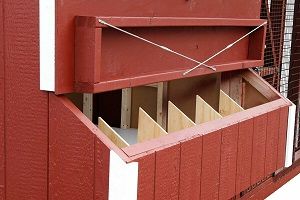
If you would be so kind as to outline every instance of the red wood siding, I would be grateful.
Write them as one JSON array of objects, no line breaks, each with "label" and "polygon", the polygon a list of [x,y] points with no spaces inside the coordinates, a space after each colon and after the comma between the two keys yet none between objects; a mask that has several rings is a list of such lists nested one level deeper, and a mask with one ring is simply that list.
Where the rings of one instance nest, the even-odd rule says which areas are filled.
[{"label": "red wood siding", "polygon": [[238,149],[237,160],[237,173],[236,188],[236,192],[243,191],[248,188],[251,183],[251,172],[252,156],[253,138],[254,124],[253,126],[254,120],[252,119],[239,123]]},{"label": "red wood siding", "polygon": [[179,185],[180,157],[180,145],[175,145],[175,146],[159,151],[156,154],[155,173],[155,200],[167,199],[170,200],[178,200],[179,192]]},{"label": "red wood siding", "polygon": [[5,143],[4,138],[5,140],[4,133],[4,114],[5,116],[4,109],[4,81],[4,30],[3,19],[4,21],[3,14],[3,0],[0,0],[0,51],[0,200],[4,200],[5,194],[5,156],[4,145]]},{"label": "red wood siding", "polygon": [[266,145],[267,119],[267,114],[265,114],[258,117],[254,118],[254,129],[252,154],[252,158],[251,179],[251,184],[254,184],[261,180],[265,175],[265,150]]},{"label": "red wood siding", "polygon": [[5,31],[4,35],[5,39],[4,45],[5,49],[5,118],[6,180],[6,199],[10,200],[31,199],[47,200],[48,176],[47,168],[48,166],[48,93],[39,91],[39,33],[38,29],[39,19],[38,0],[14,0],[12,1],[3,1],[4,5],[4,21]]},{"label": "red wood siding", "polygon": [[202,156],[202,137],[200,137],[189,141],[181,143],[181,150],[180,173],[180,178],[179,183],[180,181],[179,194],[179,200],[188,200],[192,199],[195,200],[199,200],[200,198],[200,184],[201,178]]},{"label": "red wood siding", "polygon": [[[285,141],[287,126],[287,107],[273,110],[269,113],[260,115],[252,119],[248,119],[214,132],[188,140],[174,146],[160,150],[148,156],[140,158],[139,169],[143,169],[139,173],[139,200],[149,199],[153,199],[153,195],[152,181],[155,180],[155,199],[225,199],[229,199],[237,195],[259,181],[270,175],[282,167],[284,163]],[[149,189],[149,193],[145,192],[147,186]]]},{"label": "red wood siding", "polygon": [[[107,199],[108,189],[108,177],[109,149],[102,143],[95,143],[95,136],[88,127],[84,125],[82,121],[75,114],[81,112],[68,100],[59,98],[51,93],[50,98],[50,103],[51,109],[49,113],[49,186],[49,199],[57,199],[57,198],[78,200],[85,199],[94,199],[94,193],[95,195],[96,199],[103,200]],[[94,187],[95,181],[97,181],[96,186],[97,188]],[[68,108],[69,105],[71,109]]]},{"label": "red wood siding", "polygon": [[155,189],[155,169],[156,157],[155,153],[154,153],[140,159],[139,162],[139,167],[138,186],[138,199],[147,200],[154,200],[155,193],[154,195]]},{"label": "red wood siding", "polygon": [[203,150],[202,165],[201,186],[201,198],[202,200],[211,199],[218,199],[219,195],[220,169],[221,147],[221,132],[219,131],[217,132],[208,134],[203,137]]},{"label": "red wood siding", "polygon": [[225,128],[222,132],[221,157],[220,170],[220,180],[219,199],[222,199],[227,200],[234,196],[235,196],[236,178],[237,158],[238,134],[239,136],[238,124]]}]

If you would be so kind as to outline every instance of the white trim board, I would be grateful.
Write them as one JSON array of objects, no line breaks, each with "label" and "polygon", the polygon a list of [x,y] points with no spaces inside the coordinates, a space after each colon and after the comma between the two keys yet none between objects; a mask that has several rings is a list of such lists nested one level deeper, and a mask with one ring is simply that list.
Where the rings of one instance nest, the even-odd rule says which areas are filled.
[{"label": "white trim board", "polygon": [[130,163],[128,164],[121,159],[115,152],[111,150],[110,153],[109,179],[109,200],[137,200],[138,182],[138,163],[136,162]]},{"label": "white trim board", "polygon": [[39,0],[39,23],[40,45],[40,90],[51,91],[55,91],[55,23],[55,0]]},{"label": "white trim board", "polygon": [[285,163],[285,167],[290,167],[293,163],[293,157],[294,145],[295,127],[296,109],[296,105],[292,103],[293,104],[289,107],[288,122],[287,132],[286,147],[286,154]]}]

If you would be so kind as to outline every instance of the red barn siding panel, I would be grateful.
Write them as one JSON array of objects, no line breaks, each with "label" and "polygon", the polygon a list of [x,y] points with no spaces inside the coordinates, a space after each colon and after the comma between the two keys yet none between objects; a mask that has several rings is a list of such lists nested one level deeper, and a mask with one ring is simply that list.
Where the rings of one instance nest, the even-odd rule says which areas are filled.
[{"label": "red barn siding panel", "polygon": [[139,165],[138,186],[138,200],[154,200],[155,182],[155,153],[153,153],[142,158],[138,160]]},{"label": "red barn siding panel", "polygon": [[253,134],[253,125],[254,121],[255,120],[252,119],[239,123],[239,129],[238,148],[237,165],[236,186],[236,194],[237,194],[251,186],[251,170],[252,156]]},{"label": "red barn siding panel", "polygon": [[217,132],[207,134],[207,135],[203,136],[203,145],[202,162],[201,185],[201,199],[203,200],[212,199],[210,200],[217,199],[218,199],[219,193],[220,176],[219,178],[220,171],[220,167],[221,145],[221,131],[217,131]]},{"label": "red barn siding panel", "polygon": [[179,179],[180,157],[180,144],[178,144],[178,145],[170,147],[166,149],[156,152],[156,161],[155,184],[155,200],[160,200],[164,199],[173,200],[178,200],[179,186]]},{"label": "red barn siding panel", "polygon": [[69,100],[50,94],[50,106],[51,108],[49,112],[49,199],[54,200],[59,198],[64,199],[80,200],[85,199],[93,199],[94,197],[94,135],[73,112],[81,112],[73,105],[69,108],[65,106],[68,104],[72,104]]},{"label": "red barn siding panel", "polygon": [[261,180],[265,177],[265,154],[266,146],[267,118],[267,114],[265,114],[254,118],[254,133],[253,138],[252,159],[251,180],[251,184],[254,184]]},{"label": "red barn siding panel", "polygon": [[227,200],[235,196],[235,192],[236,186],[235,182],[236,178],[237,158],[238,136],[239,131],[238,130],[238,124],[226,128],[222,130],[222,136],[221,153],[220,174],[220,180],[219,199],[222,199]]},{"label": "red barn siding panel", "polygon": [[180,181],[179,200],[199,200],[200,198],[200,185],[201,177],[202,155],[202,137],[200,137],[192,140],[181,143],[181,152],[180,175]]},{"label": "red barn siding panel", "polygon": [[108,200],[109,172],[109,166],[110,150],[95,136],[94,135],[95,145],[95,176],[95,188],[94,199],[97,200]]},{"label": "red barn siding panel", "polygon": [[279,119],[280,121],[280,110],[276,110],[269,113],[268,112],[267,129],[266,149],[265,168],[265,175],[269,175],[273,173],[277,170],[277,161],[278,145],[279,123],[280,125]]},{"label": "red barn siding panel", "polygon": [[5,197],[5,163],[4,138],[4,114],[5,116],[4,109],[4,32],[3,27],[4,29],[3,20],[3,0],[0,0],[0,200],[3,200]]},{"label": "red barn siding panel", "polygon": [[12,200],[29,199],[35,199],[40,200],[47,199],[47,191],[48,145],[48,93],[39,91],[39,32],[38,28],[39,20],[38,0],[14,0],[12,1],[4,1],[5,51],[5,116],[6,160],[6,199]]},{"label": "red barn siding panel", "polygon": [[280,120],[279,129],[278,146],[277,164],[277,169],[283,168],[285,164],[286,143],[287,133],[288,115],[288,107],[285,107],[280,109]]}]

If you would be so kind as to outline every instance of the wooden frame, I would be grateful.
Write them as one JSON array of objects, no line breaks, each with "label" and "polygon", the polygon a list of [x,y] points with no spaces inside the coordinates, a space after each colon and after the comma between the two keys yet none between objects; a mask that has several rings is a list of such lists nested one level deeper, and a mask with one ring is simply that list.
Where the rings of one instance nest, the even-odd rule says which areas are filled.
[{"label": "wooden frame", "polygon": [[[164,55],[165,52],[154,48],[148,51],[154,51],[143,55],[144,59],[149,59],[148,54],[155,54],[159,52],[167,58],[163,62],[160,60],[154,65],[148,64],[144,66],[145,63],[152,63],[151,60],[141,63],[140,62],[138,67],[134,68],[135,64],[127,63],[126,65],[130,66],[127,71],[118,66],[118,72],[110,75],[104,66],[111,59],[106,54],[106,48],[112,48],[114,47],[105,45],[107,39],[111,40],[111,37],[120,37],[123,43],[133,42],[132,46],[132,50],[136,48],[141,49],[149,48],[147,47],[142,47],[140,43],[137,43],[133,40],[124,40],[123,35],[118,35],[106,26],[99,23],[99,19],[106,20],[120,27],[134,27],[137,31],[141,30],[143,34],[149,35],[146,37],[151,39],[151,30],[143,33],[144,28],[165,27],[171,31],[175,28],[185,27],[188,28],[195,26],[211,30],[212,27],[226,27],[226,29],[232,29],[232,35],[237,38],[251,30],[253,26],[259,26],[266,21],[257,19],[253,20],[249,19],[220,19],[186,18],[168,18],[128,17],[77,17],[76,22],[76,29],[75,72],[75,90],[78,92],[98,92],[136,86],[150,84],[155,82],[172,80],[184,77],[183,73],[193,65],[182,61],[179,59],[176,63],[176,58],[168,57],[168,54]],[[242,41],[240,45],[233,49],[241,48],[239,55],[244,54],[244,57],[239,57],[233,58],[235,54],[228,56],[229,60],[223,58],[212,63],[217,69],[217,72],[228,71],[262,65],[263,63],[264,45],[266,26],[264,26],[249,36],[247,44]],[[216,73],[210,69],[204,68],[201,70],[197,70],[186,77]],[[124,56],[131,51],[123,51],[122,57],[126,58],[126,62],[133,62],[129,59],[130,55]],[[198,58],[196,58],[202,60],[207,58],[211,53]],[[204,30],[205,37],[213,37],[214,34],[207,34]],[[170,38],[161,34],[165,41]],[[115,48],[115,54],[118,54],[118,47]],[[235,39],[228,39],[228,44]],[[217,52],[221,47],[215,47]],[[161,66],[158,70],[154,66]],[[170,40],[169,43],[173,43],[176,41]],[[173,68],[165,68],[170,65]],[[181,66],[187,66],[184,70]],[[140,68],[143,68],[143,72],[140,72]],[[189,52],[190,55],[196,52]],[[126,75],[129,70],[130,74]],[[243,48],[248,45],[250,47]],[[195,35],[189,38],[196,37]],[[123,71],[120,75],[119,72]],[[92,40],[93,42],[89,45]]]}]

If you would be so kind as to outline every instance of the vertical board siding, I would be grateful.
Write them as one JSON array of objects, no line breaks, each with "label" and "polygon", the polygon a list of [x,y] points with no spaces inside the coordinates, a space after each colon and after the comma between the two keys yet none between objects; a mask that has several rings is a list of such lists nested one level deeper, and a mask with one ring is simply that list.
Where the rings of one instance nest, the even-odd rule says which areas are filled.
[{"label": "vertical board siding", "polygon": [[138,200],[154,200],[155,182],[155,153],[148,155],[140,159],[139,158],[139,162],[138,189]]},{"label": "vertical board siding", "polygon": [[278,146],[277,164],[277,169],[283,168],[285,164],[286,143],[287,135],[288,117],[288,107],[285,107],[280,109],[280,120],[279,129]]},{"label": "vertical board siding", "polygon": [[[80,200],[85,199],[93,199],[94,197],[94,136],[90,131],[80,120],[74,113],[76,112],[80,112],[69,100],[50,94],[50,106],[51,108],[49,114],[49,200],[64,199]],[[65,105],[69,103],[72,107],[72,111]]]},{"label": "vertical board siding", "polygon": [[237,157],[238,135],[238,124],[234,125],[226,128],[222,130],[222,136],[221,153],[220,174],[220,180],[219,199],[226,200],[227,200],[235,196],[235,187],[237,162]]},{"label": "vertical board siding", "polygon": [[4,129],[4,114],[5,116],[4,109],[4,81],[4,31],[3,27],[4,29],[3,6],[3,0],[0,0],[0,200],[4,200],[5,196],[5,153],[4,148],[5,144]]},{"label": "vertical board siding", "polygon": [[173,200],[178,200],[179,183],[179,179],[180,173],[179,175],[180,161],[180,144],[156,152],[156,156],[155,187],[155,200],[160,200],[164,199]]},{"label": "vertical board siding", "polygon": [[252,156],[253,134],[253,125],[254,121],[255,120],[252,119],[239,123],[239,127],[238,146],[237,165],[236,186],[236,194],[237,194],[251,186],[251,170]]},{"label": "vertical board siding", "polygon": [[95,147],[95,152],[94,156],[95,162],[95,172],[94,179],[95,177],[94,185],[95,183],[94,196],[94,200],[108,200],[109,172],[110,150],[95,136],[94,135]]},{"label": "vertical board siding", "polygon": [[276,171],[277,169],[277,163],[278,147],[279,129],[280,121],[279,123],[280,117],[280,110],[276,110],[269,113],[268,112],[267,127],[267,136],[266,149],[265,168],[265,174],[266,176],[270,175]]},{"label": "vertical board siding", "polygon": [[39,36],[38,25],[39,21],[38,0],[16,0],[10,1],[3,1],[4,7],[4,20],[5,30],[4,34],[5,40],[5,128],[6,158],[6,199],[10,200],[31,199],[35,199],[42,200],[47,199],[47,192],[48,186],[47,182],[48,154],[48,93],[39,91]]},{"label": "vertical board siding", "polygon": [[208,199],[212,200],[214,199],[218,199],[219,193],[219,189],[220,179],[219,175],[220,171],[220,167],[221,145],[221,131],[216,131],[218,132],[211,133],[203,136],[203,143],[202,162],[201,185],[201,194],[200,196],[202,200],[206,200]]},{"label": "vertical board siding", "polygon": [[180,174],[180,183],[179,196],[179,200],[199,200],[200,198],[200,187],[202,159],[202,137],[199,137],[192,140],[181,143],[181,151]]},{"label": "vertical board siding", "polygon": [[258,182],[264,178],[265,174],[265,154],[266,146],[267,118],[267,114],[265,114],[254,118],[254,132],[253,137],[252,158],[251,179],[251,184],[254,184]]}]

